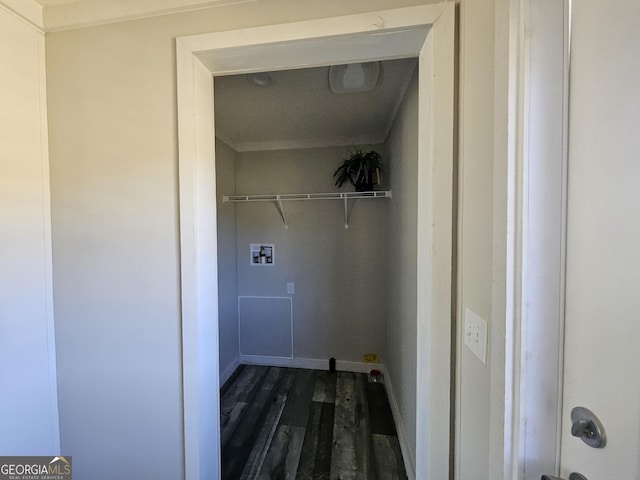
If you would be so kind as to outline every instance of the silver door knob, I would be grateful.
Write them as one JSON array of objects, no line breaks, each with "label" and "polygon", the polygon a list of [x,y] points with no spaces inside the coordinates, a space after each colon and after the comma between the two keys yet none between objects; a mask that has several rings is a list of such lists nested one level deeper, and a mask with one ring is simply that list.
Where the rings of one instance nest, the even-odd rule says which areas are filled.
[{"label": "silver door knob", "polygon": [[[569,477],[569,480],[588,480],[582,474],[578,473],[571,473]],[[543,475],[540,480],[563,480],[563,479],[553,476]]]},{"label": "silver door knob", "polygon": [[603,426],[595,414],[585,407],[574,407],[571,412],[572,427],[571,428],[571,434],[576,437],[580,438],[588,445],[594,448],[604,448],[606,444],[606,435]]},{"label": "silver door knob", "polygon": [[571,431],[572,436],[577,437],[582,437],[584,436],[593,437],[594,433],[593,426],[592,422],[589,422],[585,420],[578,420],[572,424]]}]

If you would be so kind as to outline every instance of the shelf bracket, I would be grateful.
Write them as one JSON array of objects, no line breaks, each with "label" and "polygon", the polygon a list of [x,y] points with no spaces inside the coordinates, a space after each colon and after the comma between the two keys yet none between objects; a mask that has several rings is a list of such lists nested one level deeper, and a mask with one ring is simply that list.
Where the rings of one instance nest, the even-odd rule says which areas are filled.
[{"label": "shelf bracket", "polygon": [[279,195],[277,196],[276,205],[283,221],[285,229],[288,229],[288,225],[282,201]]},{"label": "shelf bracket", "polygon": [[348,197],[346,196],[344,196],[344,216],[345,226],[344,224],[345,229],[348,229],[349,227],[348,221],[349,219],[349,212],[350,214],[348,207]]}]

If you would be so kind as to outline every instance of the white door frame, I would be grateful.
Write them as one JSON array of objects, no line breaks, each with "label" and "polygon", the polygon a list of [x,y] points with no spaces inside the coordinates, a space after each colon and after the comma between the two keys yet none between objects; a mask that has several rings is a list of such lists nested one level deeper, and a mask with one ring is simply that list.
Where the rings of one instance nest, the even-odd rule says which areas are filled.
[{"label": "white door frame", "polygon": [[449,2],[316,20],[177,38],[177,57],[182,314],[185,475],[187,480],[220,478],[217,261],[213,75],[317,66],[343,62],[419,56],[418,232],[417,387],[417,448],[416,477],[424,480],[449,478],[451,317],[451,273],[454,140],[454,52],[455,6]]},{"label": "white door frame", "polygon": [[566,225],[569,51],[570,37],[570,0],[510,0],[509,42],[510,56],[509,70],[510,74],[509,139],[509,183],[508,248],[513,254],[511,267],[507,273],[511,299],[507,311],[505,367],[506,390],[504,479],[538,480],[542,474],[557,475],[559,471],[562,407]]}]

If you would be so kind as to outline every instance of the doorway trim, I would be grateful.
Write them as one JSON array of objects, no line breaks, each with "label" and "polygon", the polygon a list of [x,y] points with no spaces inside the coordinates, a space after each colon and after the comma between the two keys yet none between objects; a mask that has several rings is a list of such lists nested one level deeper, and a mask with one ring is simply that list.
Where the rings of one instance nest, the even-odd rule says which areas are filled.
[{"label": "doorway trim", "polygon": [[509,0],[509,91],[508,122],[510,131],[508,168],[509,202],[507,219],[509,262],[507,277],[510,302],[506,314],[505,383],[505,429],[504,454],[500,459],[505,479],[536,480],[544,474],[559,475],[562,420],[564,351],[565,275],[568,155],[568,133],[571,0]]},{"label": "doorway trim", "polygon": [[[416,477],[425,480],[449,478],[451,317],[454,132],[454,55],[455,5],[450,2],[306,21],[177,38],[177,84],[182,310],[182,338],[185,478],[189,480],[220,478],[217,254],[213,77],[217,75],[318,66],[344,62],[380,60],[387,58],[419,57],[418,172],[417,343]],[[423,40],[415,41],[421,31]]]}]

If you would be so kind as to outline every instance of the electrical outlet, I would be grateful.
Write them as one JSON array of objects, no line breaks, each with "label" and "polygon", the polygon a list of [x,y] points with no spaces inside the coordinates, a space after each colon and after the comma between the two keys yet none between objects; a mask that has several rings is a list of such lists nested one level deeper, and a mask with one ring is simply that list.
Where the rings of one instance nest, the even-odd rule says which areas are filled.
[{"label": "electrical outlet", "polygon": [[295,293],[295,289],[294,284],[293,282],[287,282],[287,294],[292,295]]},{"label": "electrical outlet", "polygon": [[484,364],[486,364],[487,329],[487,322],[472,311],[467,308],[465,309],[464,326],[464,343],[480,360]]}]

